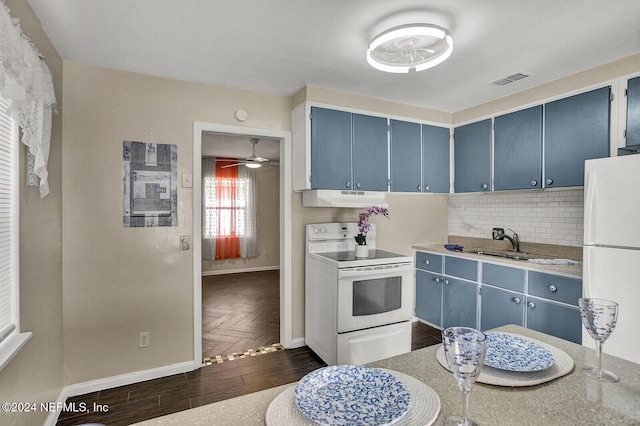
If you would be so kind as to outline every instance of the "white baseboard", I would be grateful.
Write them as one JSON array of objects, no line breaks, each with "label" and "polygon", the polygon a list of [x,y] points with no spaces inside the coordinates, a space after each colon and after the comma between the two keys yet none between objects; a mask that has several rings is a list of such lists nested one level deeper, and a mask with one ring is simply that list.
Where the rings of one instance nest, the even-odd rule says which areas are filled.
[{"label": "white baseboard", "polygon": [[201,275],[204,276],[218,275],[239,273],[250,272],[256,272],[263,271],[276,270],[280,269],[279,264],[274,266],[270,266],[256,267],[235,269],[221,270],[205,271],[203,270]]},{"label": "white baseboard", "polygon": [[284,348],[289,349],[299,348],[305,346],[305,338],[304,337],[300,338],[292,339],[291,344],[291,345]]},{"label": "white baseboard", "polygon": [[[181,363],[140,371],[90,381],[66,386],[62,390],[56,402],[61,406],[70,397],[122,386],[177,374],[192,371],[201,368],[201,364],[196,365],[193,361],[189,361]],[[44,423],[45,426],[54,426],[57,422],[60,412],[51,412]]]}]

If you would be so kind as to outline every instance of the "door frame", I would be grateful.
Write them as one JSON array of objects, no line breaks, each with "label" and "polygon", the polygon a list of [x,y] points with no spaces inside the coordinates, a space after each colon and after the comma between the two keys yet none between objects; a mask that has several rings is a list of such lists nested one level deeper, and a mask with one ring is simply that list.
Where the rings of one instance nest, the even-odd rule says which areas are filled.
[{"label": "door frame", "polygon": [[230,134],[244,136],[273,138],[280,140],[280,164],[279,168],[280,194],[280,300],[280,343],[286,348],[293,348],[292,327],[292,192],[292,134],[288,131],[284,131],[200,122],[194,122],[193,165],[193,274],[194,316],[194,369],[200,368],[202,364],[202,294],[201,225],[201,174],[202,135],[204,131],[222,134]]}]

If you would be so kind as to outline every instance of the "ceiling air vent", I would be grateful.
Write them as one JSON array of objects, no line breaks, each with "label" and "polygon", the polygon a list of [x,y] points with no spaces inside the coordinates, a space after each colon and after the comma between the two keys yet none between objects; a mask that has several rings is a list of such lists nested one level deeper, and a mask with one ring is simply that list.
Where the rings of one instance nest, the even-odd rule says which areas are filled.
[{"label": "ceiling air vent", "polygon": [[499,86],[503,86],[514,82],[531,76],[532,74],[528,73],[518,72],[513,74],[496,80],[491,82],[490,84],[491,84]]}]

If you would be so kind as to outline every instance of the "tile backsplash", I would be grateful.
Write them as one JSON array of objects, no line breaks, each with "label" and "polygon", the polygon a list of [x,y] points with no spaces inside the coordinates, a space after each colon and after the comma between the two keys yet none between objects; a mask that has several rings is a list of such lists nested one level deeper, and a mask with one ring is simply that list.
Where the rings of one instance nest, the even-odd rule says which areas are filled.
[{"label": "tile backsplash", "polygon": [[581,246],[583,238],[583,221],[584,203],[583,188],[574,189],[523,191],[510,191],[474,194],[449,194],[448,223],[449,235],[457,235],[466,237],[491,238],[492,228],[496,227],[503,228],[510,234],[507,228],[517,231],[521,241],[548,244],[572,246]]}]

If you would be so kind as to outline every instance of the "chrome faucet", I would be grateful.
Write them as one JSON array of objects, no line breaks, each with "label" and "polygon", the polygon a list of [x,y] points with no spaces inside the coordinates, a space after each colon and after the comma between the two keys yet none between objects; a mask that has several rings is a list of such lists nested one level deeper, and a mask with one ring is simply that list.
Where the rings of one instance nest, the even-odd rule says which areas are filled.
[{"label": "chrome faucet", "polygon": [[519,243],[519,238],[517,233],[511,229],[507,228],[508,229],[513,233],[513,237],[508,236],[506,233],[503,233],[498,236],[497,239],[502,240],[506,238],[507,239],[511,242],[512,246],[512,251],[515,252],[520,252]]}]

